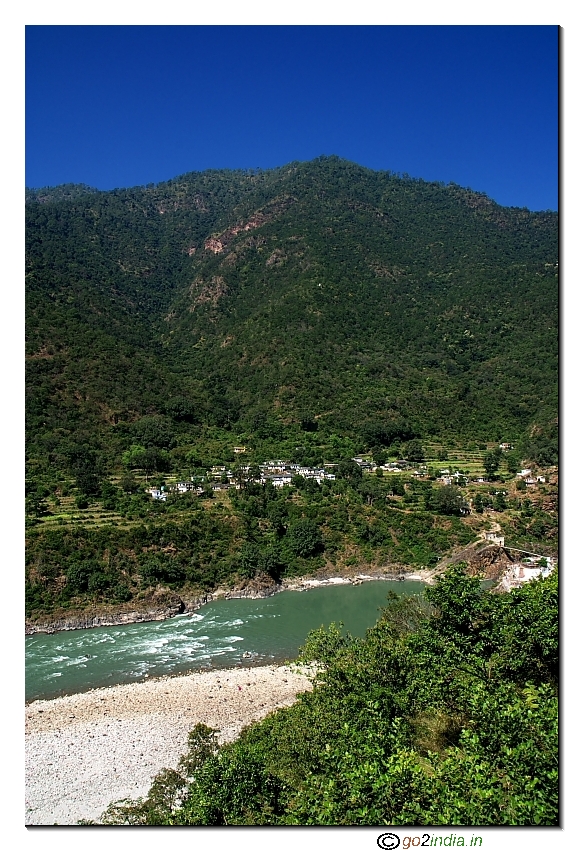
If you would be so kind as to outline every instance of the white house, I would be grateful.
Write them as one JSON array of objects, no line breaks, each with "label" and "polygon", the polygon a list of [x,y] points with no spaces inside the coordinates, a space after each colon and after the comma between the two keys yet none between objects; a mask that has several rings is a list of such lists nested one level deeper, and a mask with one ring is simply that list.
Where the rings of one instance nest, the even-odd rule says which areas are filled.
[{"label": "white house", "polygon": [[500,547],[504,547],[505,538],[496,532],[491,531],[489,532],[483,532],[482,535],[484,539],[495,544],[499,545]]},{"label": "white house", "polygon": [[548,576],[552,570],[552,566],[547,563],[545,567],[541,566],[540,564],[524,563],[515,564],[512,568],[512,578],[516,581],[523,583],[525,583],[541,576],[544,578]]},{"label": "white house", "polygon": [[161,490],[154,488],[150,488],[148,491],[154,500],[167,501],[167,493]]}]

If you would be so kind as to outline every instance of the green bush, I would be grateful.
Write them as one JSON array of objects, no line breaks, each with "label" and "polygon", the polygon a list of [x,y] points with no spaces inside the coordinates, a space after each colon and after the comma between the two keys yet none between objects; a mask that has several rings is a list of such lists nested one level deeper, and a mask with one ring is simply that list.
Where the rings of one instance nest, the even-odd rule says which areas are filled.
[{"label": "green bush", "polygon": [[307,519],[300,519],[290,525],[285,540],[287,545],[293,554],[299,557],[305,558],[313,556],[322,551],[324,544],[322,535],[318,526],[313,520]]},{"label": "green bush", "polygon": [[[147,800],[149,814],[144,815],[144,800],[118,807],[124,819],[111,822],[189,825],[264,825],[554,826],[558,825],[558,623],[556,574],[507,594],[490,595],[458,565],[427,590],[424,599],[389,595],[387,608],[364,639],[355,639],[334,625],[310,635],[300,658],[317,664],[313,691],[301,695],[295,704],[246,729],[237,741],[219,749],[194,747],[190,771],[182,769],[182,804],[173,791],[178,781],[164,772]],[[151,803],[157,792],[159,803],[153,815]]]}]

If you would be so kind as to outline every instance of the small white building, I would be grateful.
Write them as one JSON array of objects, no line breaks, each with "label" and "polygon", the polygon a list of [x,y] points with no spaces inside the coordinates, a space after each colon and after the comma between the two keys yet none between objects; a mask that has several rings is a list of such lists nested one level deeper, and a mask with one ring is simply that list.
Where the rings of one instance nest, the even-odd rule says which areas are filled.
[{"label": "small white building", "polygon": [[149,492],[151,496],[154,500],[167,501],[167,493],[162,490],[154,488],[151,488],[146,491]]},{"label": "small white building", "polygon": [[273,486],[277,488],[281,488],[285,486],[291,486],[292,476],[290,475],[281,475],[279,476],[275,476],[268,479],[272,482]]},{"label": "small white building", "polygon": [[501,547],[504,547],[505,538],[497,532],[492,531],[488,532],[482,532],[483,539],[488,541]]},{"label": "small white building", "polygon": [[177,492],[181,493],[185,493],[196,489],[196,485],[191,481],[180,481],[175,484],[171,489],[175,490]]},{"label": "small white building", "polygon": [[355,457],[351,459],[356,463],[363,469],[371,469],[373,465],[373,464],[361,457]]},{"label": "small white building", "polygon": [[538,563],[517,563],[511,568],[513,580],[525,583],[541,576],[544,578],[548,576],[552,570],[552,566],[547,562],[546,566],[543,566]]}]

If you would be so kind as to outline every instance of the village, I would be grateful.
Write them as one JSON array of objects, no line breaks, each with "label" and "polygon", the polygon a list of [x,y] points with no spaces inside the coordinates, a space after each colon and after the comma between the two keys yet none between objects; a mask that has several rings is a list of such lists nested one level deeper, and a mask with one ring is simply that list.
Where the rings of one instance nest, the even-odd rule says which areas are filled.
[{"label": "village", "polygon": [[[333,471],[338,465],[334,463],[325,463],[323,467],[310,467],[282,460],[271,460],[258,464],[238,465],[233,468],[215,465],[204,475],[192,475],[189,480],[183,480],[158,487],[149,487],[146,491],[154,500],[165,501],[171,492],[180,494],[192,492],[201,496],[205,491],[204,483],[210,486],[214,493],[233,488],[240,489],[248,482],[253,481],[260,484],[270,483],[277,488],[292,486],[293,476],[300,476],[307,480],[315,480],[318,484],[326,480],[334,481],[336,477]],[[465,486],[470,483],[477,484],[488,484],[488,479],[482,476],[470,477],[468,473],[447,468],[432,470],[425,464],[414,464],[406,460],[398,460],[376,465],[371,458],[356,456],[351,459],[363,473],[374,473],[379,476],[406,472],[416,479],[426,480],[433,479],[443,485]],[[528,489],[546,483],[545,475],[534,475],[529,467],[518,471],[516,476]],[[232,448],[235,455],[245,454],[245,446],[236,446]],[[510,443],[501,443],[499,449],[505,452],[512,448]]]},{"label": "village", "polygon": [[[245,487],[246,482],[253,481],[259,484],[271,483],[276,488],[291,486],[294,476],[300,476],[307,480],[315,480],[318,484],[326,480],[333,481],[337,477],[331,470],[336,469],[337,464],[325,464],[323,468],[310,467],[281,460],[271,460],[257,465],[242,465],[233,470],[226,466],[213,466],[205,477],[214,492]],[[401,460],[377,466],[373,462],[357,455],[351,459],[363,472],[379,474],[408,472],[415,477],[430,479],[430,473],[425,465],[414,469],[411,463]],[[201,496],[205,489],[202,484],[203,477],[193,475],[190,480],[184,480],[159,487],[151,487],[146,490],[154,500],[166,501],[170,492],[181,493],[192,492]],[[450,476],[449,469],[440,470],[439,482],[445,484],[467,484],[467,478],[457,471]]]},{"label": "village", "polygon": [[[319,484],[324,480],[335,480],[336,476],[324,468],[317,468],[307,467],[278,460],[255,465],[240,466],[234,471],[225,466],[213,466],[208,473],[207,478],[213,491],[218,492],[232,488],[240,489],[249,481],[254,481],[259,484],[271,483],[275,488],[291,487],[294,476],[301,476],[307,480],[314,480]],[[166,501],[168,494],[173,492],[180,493],[193,492],[201,496],[205,489],[200,482],[200,476],[192,476],[190,481],[180,481],[167,487],[150,488],[146,490],[155,500]]]},{"label": "village", "polygon": [[[201,497],[211,489],[214,494],[232,489],[241,490],[249,482],[261,485],[270,484],[275,488],[292,487],[299,477],[307,481],[313,480],[319,485],[324,481],[335,481],[337,464],[328,463],[321,467],[310,467],[282,460],[271,460],[258,464],[237,465],[233,468],[221,465],[212,466],[205,476],[192,475],[190,479],[146,489],[152,499],[164,502],[173,494],[192,493]],[[516,549],[507,545],[498,523],[492,521],[491,530],[479,532],[479,541],[500,548],[510,562],[498,581],[498,589],[508,591],[540,577],[545,578],[555,569],[558,560],[554,557]],[[481,475],[469,475],[467,470],[463,472],[452,468],[431,468],[426,464],[414,464],[404,459],[377,465],[368,457],[356,456],[351,459],[364,474],[382,476],[406,473],[413,480],[432,480],[443,486],[487,485],[492,483]],[[515,482],[521,490],[533,490],[547,482],[547,476],[533,472],[532,468],[523,468],[515,474]],[[463,503],[462,516],[472,513],[473,499]],[[503,452],[512,448],[511,444],[504,443],[499,446]],[[245,447],[235,447],[235,454],[244,454]],[[507,490],[496,491],[507,496]]]}]

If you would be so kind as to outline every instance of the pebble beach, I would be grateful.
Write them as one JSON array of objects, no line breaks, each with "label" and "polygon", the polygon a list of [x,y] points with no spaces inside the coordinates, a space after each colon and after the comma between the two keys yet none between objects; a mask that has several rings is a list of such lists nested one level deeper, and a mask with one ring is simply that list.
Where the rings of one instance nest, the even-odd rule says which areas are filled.
[{"label": "pebble beach", "polygon": [[174,768],[186,750],[189,731],[199,722],[219,730],[221,743],[234,740],[245,726],[262,718],[275,709],[293,704],[298,693],[311,689],[310,679],[297,668],[288,666],[223,669],[121,685],[48,700],[37,700],[26,706],[25,746],[26,754],[26,825],[73,825],[82,820],[97,822],[109,803],[128,797],[134,799],[147,794],[153,778],[162,768]]}]

